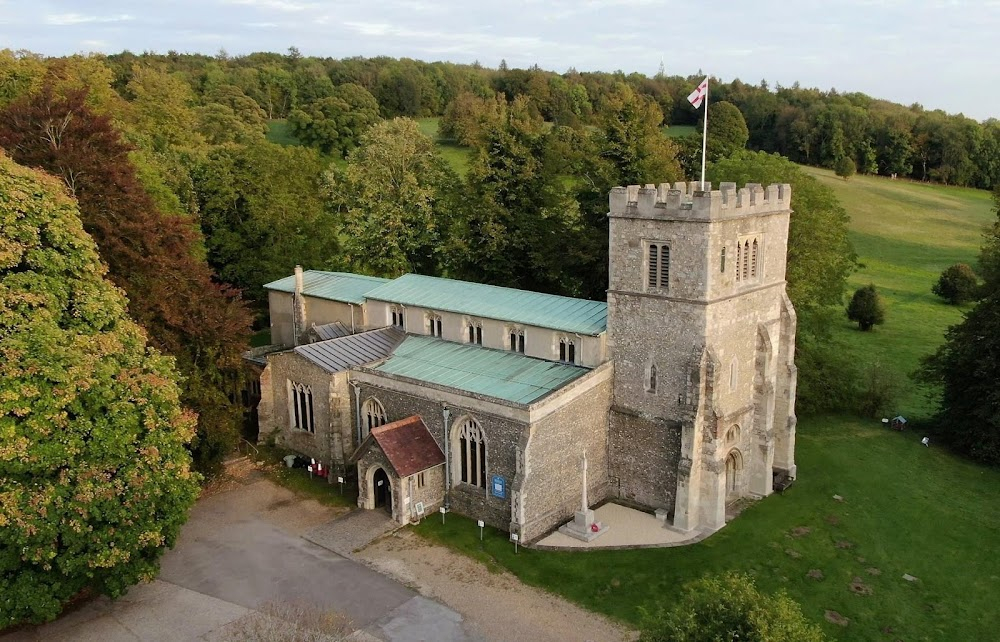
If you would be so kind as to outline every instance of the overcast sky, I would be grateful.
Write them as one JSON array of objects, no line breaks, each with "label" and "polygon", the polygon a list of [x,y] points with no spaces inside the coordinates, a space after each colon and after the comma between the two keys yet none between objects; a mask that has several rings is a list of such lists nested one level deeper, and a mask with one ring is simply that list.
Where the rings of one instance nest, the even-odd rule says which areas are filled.
[{"label": "overcast sky", "polygon": [[1000,64],[996,39],[1000,36],[1000,0],[851,0],[708,0],[679,2],[648,0],[508,0],[504,2],[441,0],[191,0],[144,2],[117,0],[0,0],[0,46],[58,55],[81,52],[175,51],[214,54],[223,48],[231,55],[260,51],[285,51],[294,44],[304,55],[340,57],[384,55],[497,66],[502,58],[512,67],[539,66],[559,72],[575,69],[655,73],[662,58],[667,74],[689,75],[701,69],[723,80],[760,81],[860,92],[906,104],[918,102],[928,108],[963,113],[978,119],[1000,116]]}]

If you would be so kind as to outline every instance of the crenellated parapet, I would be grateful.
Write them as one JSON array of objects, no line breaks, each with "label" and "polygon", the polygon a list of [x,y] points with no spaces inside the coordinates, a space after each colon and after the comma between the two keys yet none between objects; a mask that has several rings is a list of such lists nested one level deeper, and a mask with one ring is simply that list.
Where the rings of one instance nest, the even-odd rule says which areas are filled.
[{"label": "crenellated parapet", "polygon": [[736,183],[726,182],[721,183],[718,190],[711,190],[711,183],[706,183],[704,191],[699,181],[640,186],[616,187],[611,190],[609,198],[609,216],[631,218],[708,220],[791,211],[791,188],[790,184],[773,184],[766,187],[752,183],[738,189]]}]

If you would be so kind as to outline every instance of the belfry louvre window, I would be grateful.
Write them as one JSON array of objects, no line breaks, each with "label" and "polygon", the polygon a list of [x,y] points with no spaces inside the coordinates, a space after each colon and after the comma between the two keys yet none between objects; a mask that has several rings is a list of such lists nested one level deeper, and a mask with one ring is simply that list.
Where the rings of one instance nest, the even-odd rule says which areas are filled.
[{"label": "belfry louvre window", "polygon": [[460,471],[459,481],[478,487],[486,488],[486,444],[482,429],[478,422],[469,416],[462,424],[459,429],[457,446],[459,451]]},{"label": "belfry louvre window", "polygon": [[758,254],[758,243],[757,239],[754,239],[752,245],[752,249],[750,269],[750,274],[751,278],[757,278]]},{"label": "belfry louvre window", "polygon": [[744,281],[750,277],[749,268],[750,248],[749,241],[745,241],[743,247],[742,277]]},{"label": "belfry louvre window", "polygon": [[313,399],[310,386],[294,382],[290,382],[290,417],[293,428],[313,433],[315,433],[313,406]]},{"label": "belfry louvre window", "polygon": [[648,247],[646,284],[648,289],[667,289],[669,284],[670,246],[664,243],[650,243]]}]

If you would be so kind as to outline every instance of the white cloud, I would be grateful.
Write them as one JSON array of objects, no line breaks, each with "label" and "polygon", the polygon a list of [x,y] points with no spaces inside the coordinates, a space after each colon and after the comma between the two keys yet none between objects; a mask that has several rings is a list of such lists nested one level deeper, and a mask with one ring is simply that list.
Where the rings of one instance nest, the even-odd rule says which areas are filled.
[{"label": "white cloud", "polygon": [[224,0],[225,4],[248,6],[287,12],[299,12],[311,9],[319,8],[321,4],[310,2],[299,2],[291,0]]},{"label": "white cloud", "polygon": [[49,14],[45,16],[45,22],[51,25],[64,26],[88,23],[108,23],[126,21],[132,21],[134,17],[127,14],[122,14],[115,16],[101,16],[85,15],[77,13],[64,13],[62,14]]}]

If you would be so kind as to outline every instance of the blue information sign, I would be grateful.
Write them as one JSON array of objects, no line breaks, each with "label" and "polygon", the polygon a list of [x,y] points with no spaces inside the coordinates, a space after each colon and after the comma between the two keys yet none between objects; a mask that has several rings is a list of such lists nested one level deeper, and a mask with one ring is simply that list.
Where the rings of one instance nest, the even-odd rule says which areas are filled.
[{"label": "blue information sign", "polygon": [[503,499],[506,497],[506,482],[504,478],[498,475],[493,475],[492,480],[491,491],[493,496]]}]

